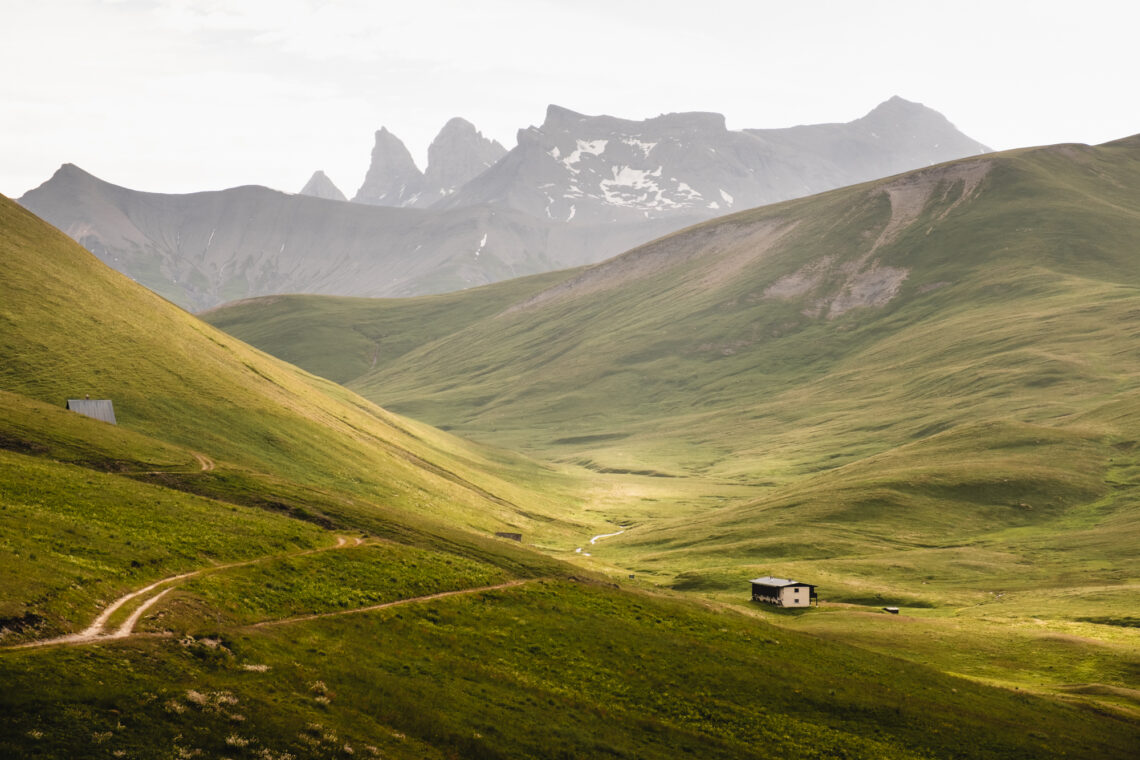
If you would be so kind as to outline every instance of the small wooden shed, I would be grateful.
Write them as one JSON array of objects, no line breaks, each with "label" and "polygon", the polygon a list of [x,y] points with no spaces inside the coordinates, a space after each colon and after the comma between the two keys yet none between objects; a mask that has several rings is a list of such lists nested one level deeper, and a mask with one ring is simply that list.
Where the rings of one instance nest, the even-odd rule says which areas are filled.
[{"label": "small wooden shed", "polygon": [[117,425],[112,400],[94,400],[86,397],[85,399],[67,399],[67,409],[92,418]]},{"label": "small wooden shed", "polygon": [[817,586],[788,579],[766,576],[750,580],[752,588],[752,600],[784,607],[808,607],[814,600],[818,605],[818,598],[815,590]]}]

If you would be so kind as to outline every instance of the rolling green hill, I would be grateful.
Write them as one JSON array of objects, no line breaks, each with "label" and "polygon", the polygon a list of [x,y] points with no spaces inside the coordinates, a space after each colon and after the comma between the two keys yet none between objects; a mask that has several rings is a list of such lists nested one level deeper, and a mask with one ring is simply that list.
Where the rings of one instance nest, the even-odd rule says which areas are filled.
[{"label": "rolling green hill", "polygon": [[[253,471],[320,491],[337,491],[380,506],[450,519],[486,530],[528,527],[559,502],[557,494],[572,482],[548,467],[502,452],[478,447],[415,422],[391,414],[326,381],[308,375],[236,341],[118,275],[14,203],[0,207],[0,245],[4,245],[5,295],[0,313],[0,384],[7,392],[61,406],[68,397],[112,398],[122,428],[200,452],[223,465],[217,473]],[[551,488],[525,489],[517,484],[532,479]]]},{"label": "rolling green hill", "polygon": [[[607,467],[634,464],[728,477],[800,472],[841,462],[974,419],[1008,415],[1038,422],[1079,412],[1129,382],[1136,368],[1119,352],[1140,271],[1133,244],[1140,224],[1140,149],[1135,138],[1099,147],[1063,146],[987,156],[740,214],[686,230],[589,269],[561,273],[561,282],[533,278],[439,298],[366,302],[319,298],[302,301],[257,300],[211,312],[208,320],[311,369],[325,371],[376,401],[478,437],[558,457],[589,455]],[[413,320],[424,325],[414,333],[419,349],[375,350],[375,344]],[[345,364],[329,366],[335,353]]]},{"label": "rolling green hill", "polygon": [[[350,305],[338,299],[220,308],[208,318],[274,352],[303,345],[310,328],[322,336],[322,361],[361,353],[345,335],[385,336],[397,320],[414,313],[428,342],[413,350],[374,353],[368,370],[354,377],[345,362],[337,379],[376,402],[471,437],[595,471],[599,478],[640,478],[597,511],[628,531],[591,550],[587,562],[726,601],[739,598],[741,578],[770,574],[818,582],[828,603],[818,614],[778,618],[784,623],[979,678],[1056,694],[1096,694],[1136,715],[1140,647],[1133,611],[1140,602],[1137,431],[1140,427],[1140,367],[1135,324],[1140,305],[1140,137],[1094,147],[1067,145],[1014,151],[961,161],[736,215],[685,230],[593,267],[562,273],[560,281],[520,280],[513,302],[505,290],[484,289],[437,299]],[[298,352],[290,360],[317,370],[316,356]],[[905,607],[900,619],[881,614],[884,604]],[[271,329],[287,315],[292,334]]]},{"label": "rolling green hill", "polygon": [[[533,527],[553,541],[591,526],[559,522],[555,515],[598,486],[573,469],[548,467],[510,453],[475,445],[395,415],[231,339],[102,267],[87,253],[6,200],[0,199],[0,499],[0,754],[6,757],[497,758],[556,757],[958,757],[1029,758],[1061,746],[1072,757],[1127,757],[1140,737],[1140,726],[1123,716],[1088,708],[1099,697],[1043,698],[939,673],[936,669],[770,625],[761,616],[682,600],[666,593],[627,589],[509,541],[484,538],[491,527]],[[121,424],[116,427],[65,411],[60,400],[83,393],[114,399]]]}]

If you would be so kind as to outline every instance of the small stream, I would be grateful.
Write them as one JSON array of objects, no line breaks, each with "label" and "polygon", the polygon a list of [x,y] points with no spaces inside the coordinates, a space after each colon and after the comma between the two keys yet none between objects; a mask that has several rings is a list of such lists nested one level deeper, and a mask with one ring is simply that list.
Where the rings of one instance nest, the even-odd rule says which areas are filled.
[{"label": "small stream", "polygon": [[[593,545],[601,539],[607,538],[619,535],[625,532],[629,528],[623,528],[615,533],[600,534],[595,536],[590,539],[589,543]],[[588,557],[592,555],[589,553],[583,552],[583,547],[579,547],[574,551]]]}]

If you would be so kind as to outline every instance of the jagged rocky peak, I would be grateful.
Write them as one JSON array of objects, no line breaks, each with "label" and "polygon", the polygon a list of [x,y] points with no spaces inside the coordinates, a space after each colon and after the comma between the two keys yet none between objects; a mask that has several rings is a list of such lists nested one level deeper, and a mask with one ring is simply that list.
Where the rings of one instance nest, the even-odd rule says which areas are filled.
[{"label": "jagged rocky peak", "polygon": [[406,147],[399,139],[385,128],[378,130],[370,167],[362,186],[353,200],[374,205],[413,207],[426,207],[447,196],[498,161],[507,151],[501,144],[485,137],[469,121],[456,117],[447,122],[429,147],[427,169],[423,173],[419,170]]},{"label": "jagged rocky peak", "polygon": [[383,126],[375,135],[375,142],[371,157],[371,163],[363,184],[353,198],[354,202],[385,206],[408,206],[422,192],[424,180],[423,176],[403,142]]},{"label": "jagged rocky peak", "polygon": [[428,148],[428,164],[425,174],[425,182],[429,189],[437,191],[441,196],[450,194],[498,161],[507,151],[501,144],[482,135],[473,124],[462,118],[456,117],[447,122]]},{"label": "jagged rocky peak", "polygon": [[300,190],[300,194],[330,200],[345,201],[348,199],[322,170],[317,170],[312,176],[302,189]]}]

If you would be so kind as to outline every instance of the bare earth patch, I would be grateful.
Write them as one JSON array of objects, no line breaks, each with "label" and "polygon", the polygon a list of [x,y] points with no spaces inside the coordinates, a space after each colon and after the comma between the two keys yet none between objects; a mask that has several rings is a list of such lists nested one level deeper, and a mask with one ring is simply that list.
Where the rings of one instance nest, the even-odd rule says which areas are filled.
[{"label": "bare earth patch", "polygon": [[[890,201],[891,215],[883,229],[864,253],[853,259],[841,262],[833,255],[824,255],[772,283],[763,293],[765,299],[789,300],[817,294],[802,313],[808,317],[834,319],[856,308],[884,306],[896,297],[909,274],[909,268],[885,265],[873,255],[881,248],[893,242],[920,218],[939,190],[942,194],[935,200],[947,204],[938,217],[944,217],[972,196],[992,166],[992,161],[984,159],[933,168],[906,176],[875,189],[872,194],[886,193]],[[827,284],[839,280],[839,284],[827,289]]]}]

